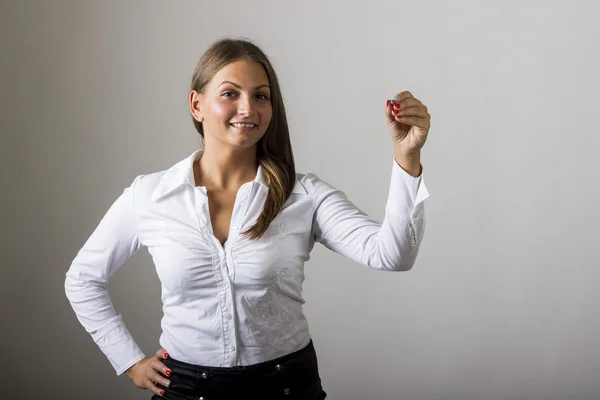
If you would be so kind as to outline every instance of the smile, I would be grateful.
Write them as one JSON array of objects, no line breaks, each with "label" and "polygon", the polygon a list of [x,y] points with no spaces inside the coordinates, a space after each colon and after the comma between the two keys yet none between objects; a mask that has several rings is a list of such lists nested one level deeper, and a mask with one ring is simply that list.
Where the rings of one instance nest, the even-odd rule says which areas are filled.
[{"label": "smile", "polygon": [[253,128],[257,126],[256,124],[250,123],[231,123],[230,125],[237,128]]}]

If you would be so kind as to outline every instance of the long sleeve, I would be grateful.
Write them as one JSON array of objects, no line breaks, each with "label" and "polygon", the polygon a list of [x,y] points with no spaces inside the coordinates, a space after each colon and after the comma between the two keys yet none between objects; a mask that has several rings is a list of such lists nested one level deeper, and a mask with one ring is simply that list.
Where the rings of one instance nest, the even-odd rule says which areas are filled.
[{"label": "long sleeve", "polygon": [[141,177],[137,177],[133,182],[110,207],[95,230],[78,253],[66,274],[65,292],[78,319],[108,359],[119,375],[145,356],[126,327],[121,316],[116,313],[107,290],[107,281],[123,263],[141,248],[137,233],[134,200],[134,187]]},{"label": "long sleeve", "polygon": [[313,230],[315,241],[322,243],[325,247],[361,264],[380,270],[405,271],[412,268],[416,259],[419,247],[424,236],[425,224],[424,202],[429,196],[422,176],[415,178],[407,174],[394,160],[384,220],[380,222],[366,214],[349,201],[344,193],[313,175],[308,176],[313,186],[314,211]]}]

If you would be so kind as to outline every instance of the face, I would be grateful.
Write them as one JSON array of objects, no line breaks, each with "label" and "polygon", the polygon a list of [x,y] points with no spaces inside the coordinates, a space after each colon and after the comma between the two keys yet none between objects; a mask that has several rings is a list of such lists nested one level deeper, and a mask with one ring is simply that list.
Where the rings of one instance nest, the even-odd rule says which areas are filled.
[{"label": "face", "polygon": [[271,121],[272,111],[269,82],[266,72],[262,65],[253,61],[245,60],[240,60],[229,63],[219,70],[205,87],[202,94],[192,91],[190,95],[190,109],[194,117],[202,116],[205,141],[208,146],[211,141],[216,144],[233,146],[241,150],[254,146],[264,135]]}]

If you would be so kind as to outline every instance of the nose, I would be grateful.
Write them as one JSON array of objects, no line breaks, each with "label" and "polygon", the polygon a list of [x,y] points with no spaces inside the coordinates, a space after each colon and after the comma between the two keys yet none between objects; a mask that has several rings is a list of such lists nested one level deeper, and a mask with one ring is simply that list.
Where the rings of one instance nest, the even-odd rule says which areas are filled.
[{"label": "nose", "polygon": [[253,115],[254,113],[254,106],[252,100],[252,99],[247,96],[241,96],[238,105],[238,114],[249,117]]}]

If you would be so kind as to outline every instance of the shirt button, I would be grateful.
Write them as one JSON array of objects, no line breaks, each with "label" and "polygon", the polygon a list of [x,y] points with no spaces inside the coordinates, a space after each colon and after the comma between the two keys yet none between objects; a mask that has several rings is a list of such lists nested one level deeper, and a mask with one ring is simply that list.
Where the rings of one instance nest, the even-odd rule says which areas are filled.
[{"label": "shirt button", "polygon": [[230,314],[227,315],[228,320],[231,320],[232,319],[232,315]]},{"label": "shirt button", "polygon": [[284,390],[284,394],[287,395],[291,394],[291,390],[287,388],[285,389]]},{"label": "shirt button", "polygon": [[283,368],[282,366],[278,364],[278,365],[275,366],[275,368],[277,371],[281,371]]},{"label": "shirt button", "polygon": [[208,379],[208,374],[206,373],[202,373],[202,378],[204,379]]},{"label": "shirt button", "polygon": [[231,351],[235,351],[236,348],[235,345],[232,345],[231,347]]}]

